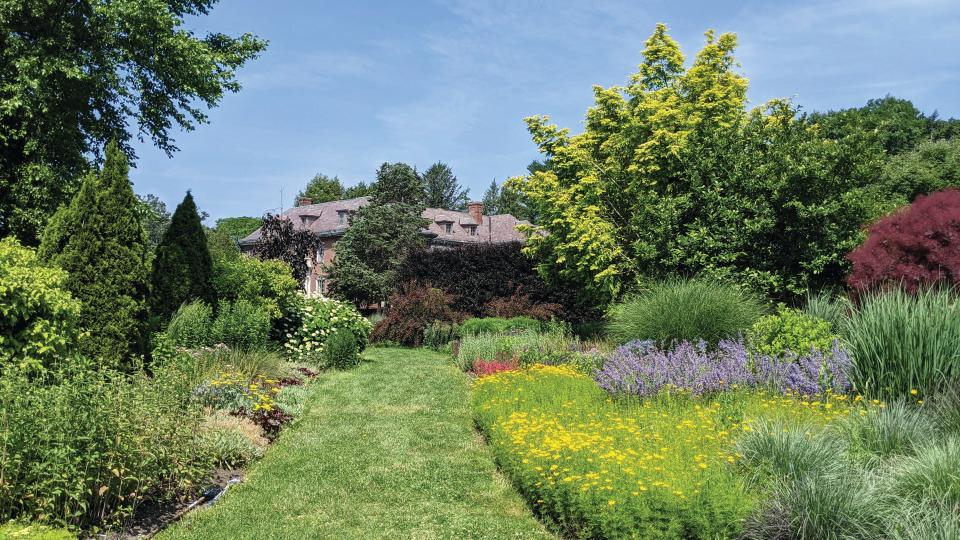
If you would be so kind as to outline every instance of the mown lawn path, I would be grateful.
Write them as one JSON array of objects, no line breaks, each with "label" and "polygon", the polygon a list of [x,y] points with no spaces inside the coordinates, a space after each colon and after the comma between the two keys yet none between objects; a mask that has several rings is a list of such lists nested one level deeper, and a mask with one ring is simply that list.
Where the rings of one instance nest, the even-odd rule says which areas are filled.
[{"label": "mown lawn path", "polygon": [[244,483],[231,489],[213,508],[196,511],[179,524],[162,533],[161,539],[454,538],[550,538],[507,481],[497,472],[490,453],[472,427],[469,408],[469,381],[444,356],[427,350],[372,349],[365,353],[366,361],[356,370],[321,374],[301,420],[282,434],[280,439],[252,469]]}]

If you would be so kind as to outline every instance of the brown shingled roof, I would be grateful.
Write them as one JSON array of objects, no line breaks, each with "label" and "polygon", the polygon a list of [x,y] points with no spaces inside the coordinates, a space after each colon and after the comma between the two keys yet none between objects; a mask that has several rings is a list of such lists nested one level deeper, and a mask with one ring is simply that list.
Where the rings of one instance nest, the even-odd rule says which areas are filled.
[{"label": "brown shingled roof", "polygon": [[[426,232],[435,237],[434,242],[441,243],[472,243],[489,242],[493,243],[524,242],[524,237],[514,228],[519,224],[528,224],[527,220],[519,220],[510,214],[484,215],[479,225],[468,212],[434,208],[426,208],[421,215],[429,221]],[[341,200],[295,207],[282,212],[281,216],[292,220],[295,227],[308,229],[322,236],[341,236],[348,226],[340,224],[340,212],[353,212],[369,203],[369,196],[351,199]],[[240,245],[252,245],[259,242],[261,231],[258,229],[240,241]],[[446,222],[452,222],[451,233],[446,233]],[[477,229],[476,237],[470,234],[470,229],[474,225]]]}]

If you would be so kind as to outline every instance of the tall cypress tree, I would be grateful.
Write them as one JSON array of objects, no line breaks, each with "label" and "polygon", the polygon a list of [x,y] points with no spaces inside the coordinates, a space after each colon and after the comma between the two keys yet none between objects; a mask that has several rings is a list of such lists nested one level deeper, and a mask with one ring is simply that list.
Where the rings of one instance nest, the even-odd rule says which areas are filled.
[{"label": "tall cypress tree", "polygon": [[139,221],[138,201],[129,182],[127,158],[115,143],[107,145],[105,162],[98,177],[88,177],[70,206],[60,210],[44,239],[42,253],[68,272],[70,277],[67,287],[74,296],[82,301],[81,325],[90,334],[80,341],[80,351],[108,364],[117,365],[127,356],[144,351],[146,323],[146,301],[148,286],[146,235]]},{"label": "tall cypress tree", "polygon": [[184,303],[198,298],[211,305],[215,305],[216,295],[211,282],[212,272],[212,262],[202,224],[192,194],[188,191],[182,202],[176,208],[170,224],[156,250],[153,262],[152,283],[152,291],[150,305],[151,315],[164,323]]}]

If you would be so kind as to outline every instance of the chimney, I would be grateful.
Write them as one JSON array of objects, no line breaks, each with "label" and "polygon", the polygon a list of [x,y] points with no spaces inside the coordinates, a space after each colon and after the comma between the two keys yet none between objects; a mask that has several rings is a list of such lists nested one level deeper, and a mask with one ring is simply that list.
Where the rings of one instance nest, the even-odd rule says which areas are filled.
[{"label": "chimney", "polygon": [[307,206],[312,204],[312,199],[308,197],[299,197],[297,200],[297,205],[298,207],[303,206]]},{"label": "chimney", "polygon": [[468,204],[468,213],[474,220],[478,225],[482,224],[483,220],[484,206],[482,202],[473,201]]}]

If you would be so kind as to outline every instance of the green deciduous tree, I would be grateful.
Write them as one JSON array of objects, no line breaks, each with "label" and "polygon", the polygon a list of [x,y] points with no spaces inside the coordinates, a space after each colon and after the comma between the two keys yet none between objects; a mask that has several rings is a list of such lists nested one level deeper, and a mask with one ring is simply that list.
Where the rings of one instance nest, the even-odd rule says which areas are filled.
[{"label": "green deciduous tree", "polygon": [[116,143],[107,146],[105,163],[98,176],[88,175],[72,203],[59,209],[44,235],[40,254],[69,273],[66,287],[82,304],[79,324],[90,333],[80,341],[80,351],[105,363],[115,365],[131,354],[143,351],[146,326],[148,283],[146,236],[139,219],[138,201],[129,183],[127,157]]},{"label": "green deciduous tree", "polygon": [[148,194],[144,196],[138,196],[140,203],[138,207],[140,214],[141,223],[147,235],[147,241],[148,251],[153,252],[162,239],[165,232],[170,225],[171,215],[167,210],[166,204],[156,196],[152,194]]},{"label": "green deciduous tree", "polygon": [[905,205],[913,201],[917,195],[932,193],[950,187],[960,187],[960,138],[949,140],[923,141],[914,150],[894,156],[888,160],[884,167],[883,178],[889,190],[903,196],[901,203]]},{"label": "green deciduous tree", "polygon": [[359,181],[356,185],[347,187],[345,188],[343,198],[348,199],[369,196],[373,194],[373,186],[362,181]]},{"label": "green deciduous tree", "polygon": [[192,194],[188,191],[183,200],[177,207],[173,215],[171,222],[155,252],[151,280],[152,284],[150,302],[151,315],[156,318],[159,324],[165,323],[181,305],[199,299],[210,305],[215,305],[217,298],[211,282],[212,270],[212,263],[204,230]]},{"label": "green deciduous tree", "polygon": [[25,0],[6,0],[0,7],[0,128],[0,236],[14,234],[27,243],[35,242],[51,210],[71,199],[88,164],[87,156],[98,153],[107,141],[115,139],[132,159],[130,141],[135,135],[149,140],[169,154],[177,149],[170,134],[176,129],[191,129],[207,120],[203,108],[215,107],[226,92],[235,92],[241,88],[235,76],[237,69],[264,49],[266,43],[249,34],[234,38],[218,32],[199,37],[185,27],[187,20],[209,13],[217,0],[163,0],[148,2]]},{"label": "green deciduous tree", "polygon": [[391,164],[385,163],[378,169],[376,181],[372,187],[372,202],[379,204],[397,203],[423,207],[425,200],[425,188],[423,180],[414,168],[404,163],[397,163]]},{"label": "green deciduous tree", "polygon": [[745,111],[747,80],[735,71],[735,36],[706,32],[706,44],[687,70],[676,43],[661,24],[646,43],[643,63],[625,87],[594,88],[595,104],[587,112],[585,133],[574,135],[549,123],[546,117],[527,118],[528,126],[546,161],[525,177],[511,179],[507,185],[520,191],[537,215],[545,235],[530,227],[526,251],[535,257],[548,281],[575,287],[601,304],[651,279],[676,274],[701,274],[734,278],[763,293],[787,300],[802,294],[808,289],[840,284],[849,266],[843,255],[862,238],[862,224],[895,207],[895,200],[877,182],[885,155],[879,143],[861,128],[827,136],[817,119],[802,116],[787,102],[777,100],[750,112]]},{"label": "green deciduous tree", "polygon": [[364,206],[350,219],[350,227],[337,243],[335,259],[330,268],[330,291],[334,296],[349,300],[361,306],[385,301],[397,285],[397,269],[409,253],[426,243],[421,231],[428,223],[421,217],[419,208],[404,204],[388,203]]},{"label": "green deciduous tree", "polygon": [[215,230],[224,232],[230,239],[236,242],[252,233],[263,224],[261,218],[241,216],[242,217],[231,217],[218,219],[215,224]]},{"label": "green deciduous tree", "polygon": [[318,173],[310,180],[305,188],[299,192],[294,204],[298,205],[301,198],[309,198],[312,203],[319,203],[343,199],[344,197],[344,188],[339,178],[335,176],[331,178],[323,174]]},{"label": "green deciduous tree", "polygon": [[429,167],[423,174],[423,182],[425,186],[425,203],[426,207],[457,210],[465,208],[468,201],[468,189],[462,187],[448,165],[442,162],[437,162]]}]

